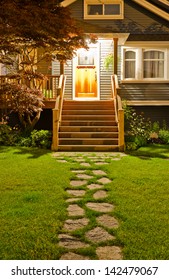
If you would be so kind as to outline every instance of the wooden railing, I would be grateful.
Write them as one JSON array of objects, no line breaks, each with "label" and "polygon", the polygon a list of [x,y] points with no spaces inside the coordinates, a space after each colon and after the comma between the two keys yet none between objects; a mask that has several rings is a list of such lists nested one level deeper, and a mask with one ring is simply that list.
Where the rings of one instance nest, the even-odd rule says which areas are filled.
[{"label": "wooden railing", "polygon": [[57,90],[57,95],[55,104],[55,108],[53,110],[53,133],[52,146],[52,150],[56,151],[58,150],[59,138],[58,140],[59,127],[61,120],[62,115],[62,111],[64,95],[65,85],[66,81],[66,77],[65,75],[61,75],[59,79],[59,82]]},{"label": "wooden railing", "polygon": [[[41,90],[43,94],[45,99],[49,100],[52,99],[56,99],[57,93],[57,89],[59,85],[59,75],[48,75],[43,78],[45,79],[36,78],[32,80],[29,81],[22,78],[13,78],[12,76],[8,75],[6,76],[0,76],[0,85],[7,83],[24,84],[29,86],[32,88],[35,88]],[[28,81],[30,84],[28,85]]]},{"label": "wooden railing", "polygon": [[115,118],[118,125],[119,136],[118,141],[119,150],[122,151],[124,151],[124,111],[122,107],[122,103],[121,98],[118,94],[119,85],[118,83],[118,79],[117,75],[112,75],[111,78],[112,94],[112,98],[114,102],[115,112]]}]

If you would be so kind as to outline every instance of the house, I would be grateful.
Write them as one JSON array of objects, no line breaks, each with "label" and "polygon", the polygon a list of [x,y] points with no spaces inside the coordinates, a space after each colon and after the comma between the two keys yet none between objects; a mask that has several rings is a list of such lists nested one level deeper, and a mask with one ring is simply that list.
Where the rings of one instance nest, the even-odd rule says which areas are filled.
[{"label": "house", "polygon": [[56,149],[65,150],[75,149],[84,150],[96,149],[99,150],[111,150],[117,147],[122,150],[124,146],[123,122],[122,109],[120,106],[117,111],[117,105],[121,106],[121,99],[125,100],[139,112],[144,112],[146,117],[150,117],[152,121],[165,121],[169,126],[169,1],[165,0],[153,0],[149,1],[143,0],[66,0],[61,2],[64,7],[69,7],[72,16],[77,20],[77,24],[82,27],[86,34],[96,34],[98,43],[89,45],[89,50],[79,49],[76,56],[72,60],[65,63],[65,65],[61,64],[57,61],[53,61],[50,65],[42,61],[39,70],[45,74],[50,72],[51,75],[57,75],[62,74],[66,75],[66,79],[62,118],[61,125],[59,129],[60,144],[58,144]]}]

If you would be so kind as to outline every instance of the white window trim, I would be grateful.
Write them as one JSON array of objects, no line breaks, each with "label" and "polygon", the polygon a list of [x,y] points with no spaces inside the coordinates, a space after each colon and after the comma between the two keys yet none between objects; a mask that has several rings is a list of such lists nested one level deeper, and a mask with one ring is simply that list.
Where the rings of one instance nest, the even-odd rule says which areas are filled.
[{"label": "white window trim", "polygon": [[[168,81],[169,79],[169,69],[167,69],[167,65],[169,65],[169,49],[160,47],[150,47],[146,46],[142,47],[134,47],[130,46],[132,47],[122,47],[122,61],[121,70],[122,68],[121,75],[121,82],[137,82],[135,83],[144,82],[161,82]],[[162,78],[144,78],[143,75],[143,52],[146,51],[160,51],[164,52],[164,77]],[[125,78],[125,52],[126,50],[130,50],[135,52],[136,54],[136,74],[135,78]]]},{"label": "white window trim", "polygon": [[[113,1],[107,0],[84,0],[84,19],[100,20],[111,19],[123,19],[124,17],[124,1],[122,0],[116,0],[112,2]],[[120,6],[120,14],[118,15],[88,15],[87,10],[87,5],[90,4],[94,4],[92,5],[97,4],[95,5],[100,4],[119,4]]]}]

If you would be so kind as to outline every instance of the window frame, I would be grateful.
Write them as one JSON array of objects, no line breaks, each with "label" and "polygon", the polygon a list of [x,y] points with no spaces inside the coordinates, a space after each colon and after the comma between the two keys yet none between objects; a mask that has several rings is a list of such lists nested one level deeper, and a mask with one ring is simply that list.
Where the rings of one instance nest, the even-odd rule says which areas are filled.
[{"label": "window frame", "polygon": [[[116,0],[112,3],[112,1],[108,0],[101,0],[103,1],[95,0],[84,0],[84,19],[100,20],[111,19],[123,19],[124,17],[124,1],[122,0]],[[104,12],[104,5],[106,5],[107,4],[111,4],[117,5],[116,4],[120,5],[120,13],[116,15],[105,15]],[[93,15],[89,15],[88,12],[88,5],[98,5],[102,4],[103,6],[103,14]]]},{"label": "window frame", "polygon": [[[122,52],[122,67],[121,80],[124,82],[150,82],[163,81],[167,80],[168,74],[169,74],[167,71],[167,49],[165,48],[147,47],[123,47]],[[164,76],[162,77],[151,77],[145,78],[144,75],[144,52],[146,52],[147,51],[156,51],[163,52],[164,54],[164,60],[163,58],[164,64]],[[128,51],[132,51],[136,53],[135,73],[135,78],[126,78],[125,75],[125,53]]]}]

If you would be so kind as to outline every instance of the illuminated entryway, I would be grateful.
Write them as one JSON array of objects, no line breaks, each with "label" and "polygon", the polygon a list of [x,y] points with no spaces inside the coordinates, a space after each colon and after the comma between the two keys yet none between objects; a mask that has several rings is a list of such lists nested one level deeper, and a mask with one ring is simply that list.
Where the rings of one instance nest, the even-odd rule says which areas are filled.
[{"label": "illuminated entryway", "polygon": [[74,99],[88,99],[90,100],[95,99],[99,99],[99,48],[98,44],[94,45],[91,45],[89,49],[90,50],[81,49],[77,51],[77,55],[74,59],[73,63],[74,73],[74,80],[73,84],[74,90]]}]

